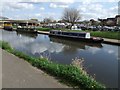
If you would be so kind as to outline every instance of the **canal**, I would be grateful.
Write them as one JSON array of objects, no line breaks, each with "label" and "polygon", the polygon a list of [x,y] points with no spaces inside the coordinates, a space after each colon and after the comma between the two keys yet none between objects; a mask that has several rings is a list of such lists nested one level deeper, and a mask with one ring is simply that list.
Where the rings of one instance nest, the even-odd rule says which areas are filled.
[{"label": "canal", "polygon": [[48,35],[38,34],[27,34],[14,31],[10,31],[0,30],[0,33],[2,33],[2,40],[9,42],[12,47],[16,49],[34,57],[46,57],[51,60],[58,63],[66,64],[70,64],[72,63],[72,59],[79,58],[83,58],[84,60],[84,64],[83,62],[84,68],[85,70],[99,82],[104,84],[109,88],[117,88],[118,86],[118,49],[120,46],[118,46],[107,44],[94,44],[88,43],[78,42],[67,40],[57,38],[49,37]]}]

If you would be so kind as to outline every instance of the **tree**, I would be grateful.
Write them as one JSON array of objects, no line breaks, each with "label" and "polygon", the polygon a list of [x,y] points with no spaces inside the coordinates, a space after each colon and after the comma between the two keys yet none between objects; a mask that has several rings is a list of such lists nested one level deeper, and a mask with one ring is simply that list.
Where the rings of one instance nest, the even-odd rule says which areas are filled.
[{"label": "tree", "polygon": [[54,20],[50,17],[48,18],[44,18],[43,22],[45,23],[49,23],[53,21]]},{"label": "tree", "polygon": [[36,19],[32,18],[32,19],[29,20],[38,21],[38,19]]},{"label": "tree", "polygon": [[80,20],[81,16],[80,18],[80,14],[79,10],[78,10],[74,8],[66,8],[63,13],[62,20],[65,21],[72,24],[71,25],[71,26],[75,26],[74,25],[78,20]]},{"label": "tree", "polygon": [[100,25],[100,22],[96,21],[93,19],[90,20],[91,25],[96,26]]},{"label": "tree", "polygon": [[81,22],[81,24],[88,25],[89,23],[89,21],[87,20],[85,20]]}]

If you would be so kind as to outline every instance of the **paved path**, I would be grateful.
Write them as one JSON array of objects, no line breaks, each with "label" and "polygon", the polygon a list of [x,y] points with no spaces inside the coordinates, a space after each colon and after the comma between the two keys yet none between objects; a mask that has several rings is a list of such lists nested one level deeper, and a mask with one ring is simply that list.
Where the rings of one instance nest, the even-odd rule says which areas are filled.
[{"label": "paved path", "polygon": [[110,39],[104,38],[104,43],[108,43],[113,44],[120,45],[120,40],[112,39]]},{"label": "paved path", "polygon": [[47,31],[37,31],[37,33],[41,34],[45,34],[47,35],[51,34]]},{"label": "paved path", "polygon": [[2,72],[2,88],[67,88],[67,86],[59,83],[56,79],[46,74],[42,71],[37,69],[34,67],[33,67],[27,62],[3,50],[2,51],[2,69],[3,67]]}]

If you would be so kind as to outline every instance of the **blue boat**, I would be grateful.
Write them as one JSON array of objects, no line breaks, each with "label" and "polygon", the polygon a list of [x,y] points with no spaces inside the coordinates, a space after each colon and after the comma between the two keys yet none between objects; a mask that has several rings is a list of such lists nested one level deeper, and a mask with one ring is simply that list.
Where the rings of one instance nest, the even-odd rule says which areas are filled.
[{"label": "blue boat", "polygon": [[96,43],[100,43],[104,41],[103,38],[97,37],[91,37],[89,32],[71,32],[61,31],[55,30],[51,30],[49,36],[58,37],[62,38],[71,39],[79,41],[92,42]]}]

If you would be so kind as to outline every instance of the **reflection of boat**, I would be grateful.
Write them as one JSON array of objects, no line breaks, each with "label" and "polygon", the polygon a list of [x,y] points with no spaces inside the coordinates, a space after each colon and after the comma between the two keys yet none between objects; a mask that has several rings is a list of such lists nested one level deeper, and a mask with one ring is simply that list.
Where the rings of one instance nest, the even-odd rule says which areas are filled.
[{"label": "reflection of boat", "polygon": [[91,38],[90,33],[86,32],[71,32],[61,31],[55,30],[51,30],[49,35],[52,36],[58,37],[61,38],[59,37],[63,38],[76,40],[81,41],[90,42],[95,43],[99,43],[103,42],[103,39],[98,37],[92,37]]},{"label": "reflection of boat", "polygon": [[88,46],[95,47],[102,48],[102,45],[100,43],[96,43],[92,44],[94,43],[84,42],[72,41],[58,38],[50,37],[50,41],[57,42],[58,43],[62,43],[66,45],[78,48],[85,49],[86,47],[84,46]]},{"label": "reflection of boat", "polygon": [[17,35],[21,35],[30,37],[35,38],[37,37],[37,33],[32,33],[22,32],[16,31],[17,33]]}]

